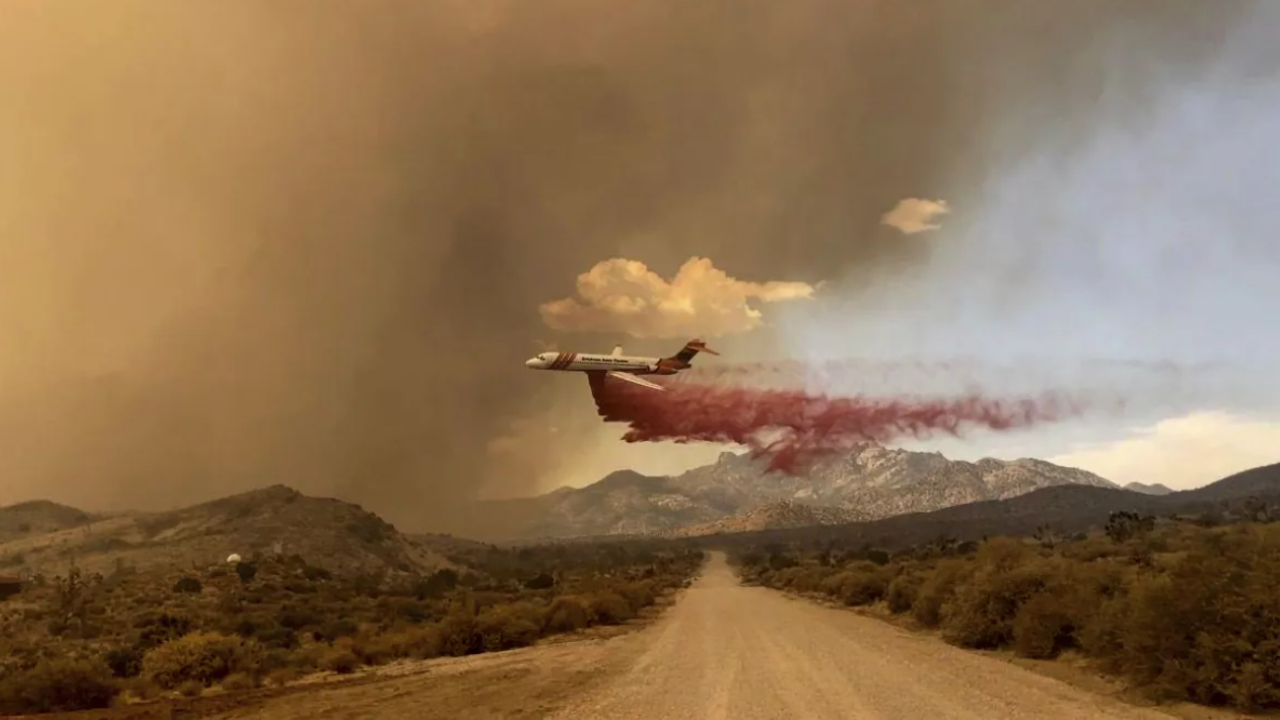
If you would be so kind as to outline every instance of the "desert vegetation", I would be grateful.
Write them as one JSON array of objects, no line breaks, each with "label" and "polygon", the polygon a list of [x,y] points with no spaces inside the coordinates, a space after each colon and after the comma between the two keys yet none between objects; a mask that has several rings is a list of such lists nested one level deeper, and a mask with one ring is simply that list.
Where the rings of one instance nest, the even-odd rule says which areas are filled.
[{"label": "desert vegetation", "polygon": [[313,565],[300,556],[251,559],[235,564],[141,573],[122,567],[107,576],[73,570],[59,577],[36,576],[21,593],[0,603],[0,714],[89,709],[165,695],[199,696],[209,691],[235,691],[287,683],[311,672],[347,673],[405,658],[422,659],[505,650],[529,645],[546,636],[627,622],[672,590],[686,584],[703,561],[701,552],[633,544],[555,545],[505,549],[477,544],[459,546],[446,566],[430,573],[376,571],[339,573]]},{"label": "desert vegetation", "polygon": [[826,597],[849,606],[872,606],[919,627],[936,630],[950,643],[971,649],[1005,649],[1027,658],[1050,659],[1069,652],[1081,654],[1093,664],[1162,700],[1180,700],[1252,710],[1280,708],[1280,523],[1270,522],[1274,514],[1255,507],[1252,517],[1226,525],[1206,519],[1162,518],[1126,512],[1112,513],[1101,532],[1064,537],[1045,525],[1030,538],[1000,537],[962,543],[948,537],[892,554],[867,546],[846,546],[834,541],[804,545],[771,544],[738,549],[733,556],[747,582]]}]

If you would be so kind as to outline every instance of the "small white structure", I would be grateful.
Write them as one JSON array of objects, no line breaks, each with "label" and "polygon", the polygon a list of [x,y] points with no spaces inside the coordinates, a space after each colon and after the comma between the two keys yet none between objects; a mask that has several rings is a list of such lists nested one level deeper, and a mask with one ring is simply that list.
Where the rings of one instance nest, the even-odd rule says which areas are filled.
[{"label": "small white structure", "polygon": [[240,563],[242,559],[240,555],[233,553],[227,559],[227,564],[235,564]]}]

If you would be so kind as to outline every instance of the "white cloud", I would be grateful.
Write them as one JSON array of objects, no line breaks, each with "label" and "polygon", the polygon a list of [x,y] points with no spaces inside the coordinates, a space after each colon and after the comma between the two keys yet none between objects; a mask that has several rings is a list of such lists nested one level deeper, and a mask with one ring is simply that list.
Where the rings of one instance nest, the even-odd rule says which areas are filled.
[{"label": "white cloud", "polygon": [[1221,412],[1202,412],[1165,420],[1153,426],[1139,429],[1130,437],[1109,443],[1080,448],[1072,452],[1048,459],[1052,463],[1089,470],[1122,485],[1129,482],[1162,483],[1174,489],[1188,489],[1201,486],[1243,470],[1280,461],[1280,422],[1250,419]]},{"label": "white cloud", "polygon": [[906,234],[913,234],[940,229],[941,225],[933,222],[937,217],[950,213],[950,208],[945,200],[931,200],[915,198],[907,198],[899,201],[894,208],[882,216],[881,223],[894,228]]},{"label": "white cloud", "polygon": [[806,283],[773,281],[760,283],[739,280],[714,267],[710,259],[694,257],[687,261],[669,282],[638,261],[616,258],[600,262],[577,279],[577,297],[548,302],[539,307],[544,324],[555,330],[587,332],[622,332],[638,338],[673,338],[712,337],[748,332],[763,325],[763,312],[751,302],[766,303],[812,298],[816,288]]}]

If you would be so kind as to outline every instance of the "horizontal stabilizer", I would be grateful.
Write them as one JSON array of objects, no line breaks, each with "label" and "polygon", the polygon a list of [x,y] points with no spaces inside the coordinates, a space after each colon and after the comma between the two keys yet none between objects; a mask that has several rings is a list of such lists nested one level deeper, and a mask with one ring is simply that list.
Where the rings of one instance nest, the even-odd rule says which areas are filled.
[{"label": "horizontal stabilizer", "polygon": [[610,371],[606,374],[611,377],[652,389],[659,390],[666,390],[661,386],[629,373],[618,371]]}]

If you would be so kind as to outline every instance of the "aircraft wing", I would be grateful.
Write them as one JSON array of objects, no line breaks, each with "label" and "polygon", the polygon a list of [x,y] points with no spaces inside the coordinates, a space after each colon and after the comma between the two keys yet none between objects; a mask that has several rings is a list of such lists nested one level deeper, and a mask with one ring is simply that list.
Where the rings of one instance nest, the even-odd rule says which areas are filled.
[{"label": "aircraft wing", "polygon": [[635,375],[620,371],[610,371],[606,374],[611,377],[656,390],[666,390],[662,386],[643,379]]}]

